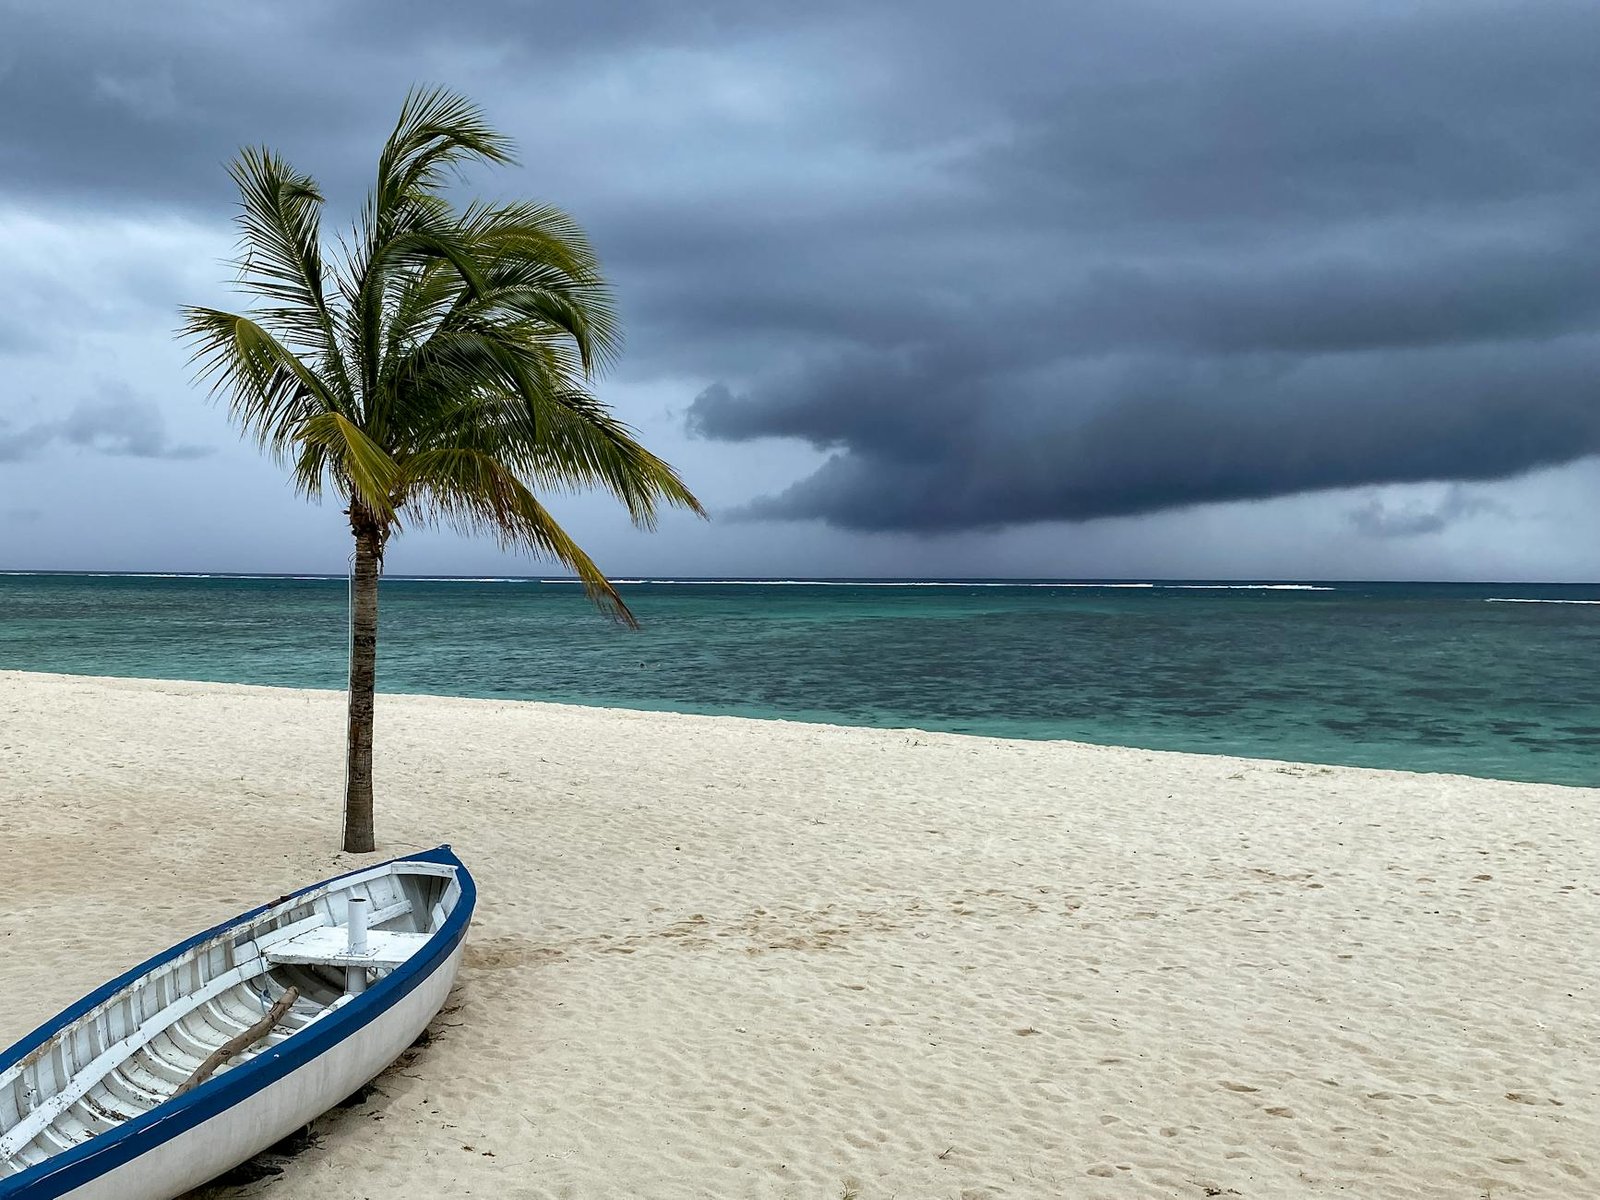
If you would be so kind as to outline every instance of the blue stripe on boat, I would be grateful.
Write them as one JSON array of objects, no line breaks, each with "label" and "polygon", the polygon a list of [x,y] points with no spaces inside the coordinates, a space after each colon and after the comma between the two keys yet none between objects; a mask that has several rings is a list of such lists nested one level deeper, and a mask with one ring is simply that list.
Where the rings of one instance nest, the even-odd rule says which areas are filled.
[{"label": "blue stripe on boat", "polygon": [[446,844],[430,850],[363,867],[308,886],[246,912],[175,945],[95,990],[0,1054],[0,1072],[5,1071],[65,1027],[147,973],[191,949],[294,898],[383,866],[415,862],[442,864],[456,868],[461,894],[448,918],[423,949],[339,1009],[240,1066],[216,1076],[181,1096],[169,1099],[140,1116],[0,1182],[0,1200],[54,1200],[199,1125],[282,1078],[339,1044],[418,987],[448,958],[463,937],[476,903],[476,889],[470,873]]}]

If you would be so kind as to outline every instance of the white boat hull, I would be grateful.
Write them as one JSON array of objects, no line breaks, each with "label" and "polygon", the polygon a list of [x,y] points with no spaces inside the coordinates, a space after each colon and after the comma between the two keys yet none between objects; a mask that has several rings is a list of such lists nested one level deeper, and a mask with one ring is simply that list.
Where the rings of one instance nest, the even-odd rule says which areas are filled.
[{"label": "white boat hull", "polygon": [[101,1176],[60,1195],[68,1200],[169,1200],[255,1157],[314,1120],[394,1062],[418,1037],[445,1004],[461,961],[461,945],[447,961],[393,1008],[303,1066],[205,1122]]},{"label": "white boat hull", "polygon": [[289,1136],[376,1077],[416,1040],[444,1005],[455,979],[463,948],[459,943],[450,958],[409,994],[377,1018],[297,1070],[197,1126],[116,1169],[61,1195],[65,1200],[169,1200],[222,1174]]},{"label": "white boat hull", "polygon": [[376,1077],[417,1039],[444,1004],[456,977],[477,893],[470,874],[446,845],[308,886],[179,943],[89,994],[0,1054],[0,1200],[170,1200],[251,1158],[301,1128]]}]

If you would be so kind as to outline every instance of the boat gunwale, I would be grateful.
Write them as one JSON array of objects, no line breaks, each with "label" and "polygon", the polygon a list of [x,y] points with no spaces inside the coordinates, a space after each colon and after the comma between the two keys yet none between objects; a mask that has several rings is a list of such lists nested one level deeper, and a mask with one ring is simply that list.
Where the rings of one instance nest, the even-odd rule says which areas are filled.
[{"label": "boat gunwale", "polygon": [[[374,870],[416,862],[453,866],[461,891],[455,906],[424,947],[367,989],[295,1035],[185,1093],[167,1100],[133,1119],[0,1180],[0,1200],[26,1193],[28,1200],[42,1200],[64,1194],[209,1120],[249,1095],[273,1084],[336,1046],[412,992],[455,952],[464,936],[476,903],[476,886],[468,870],[447,845],[358,868],[286,894],[177,943],[91,992],[0,1053],[0,1074],[20,1064],[50,1039],[138,980],[189,951],[292,900]],[[36,1190],[43,1183],[53,1190]]]}]

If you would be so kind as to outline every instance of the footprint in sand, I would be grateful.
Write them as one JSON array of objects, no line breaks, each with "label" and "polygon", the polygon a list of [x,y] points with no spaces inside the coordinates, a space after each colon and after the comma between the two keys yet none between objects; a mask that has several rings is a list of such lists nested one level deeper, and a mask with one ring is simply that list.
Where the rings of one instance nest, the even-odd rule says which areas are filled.
[{"label": "footprint in sand", "polygon": [[1564,1102],[1550,1098],[1542,1100],[1537,1097],[1521,1092],[1506,1092],[1505,1098],[1521,1104],[1534,1105],[1542,1103],[1559,1107],[1564,1107]]}]

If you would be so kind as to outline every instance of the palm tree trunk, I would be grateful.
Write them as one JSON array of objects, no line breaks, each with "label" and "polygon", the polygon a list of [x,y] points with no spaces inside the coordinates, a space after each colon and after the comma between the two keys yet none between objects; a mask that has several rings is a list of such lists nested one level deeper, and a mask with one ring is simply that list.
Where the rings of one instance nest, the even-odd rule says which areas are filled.
[{"label": "palm tree trunk", "polygon": [[344,811],[343,848],[346,852],[368,852],[375,848],[373,817],[372,760],[378,614],[378,584],[383,548],[383,533],[377,524],[351,513],[356,543],[351,602],[351,636],[349,670],[347,753]]}]

